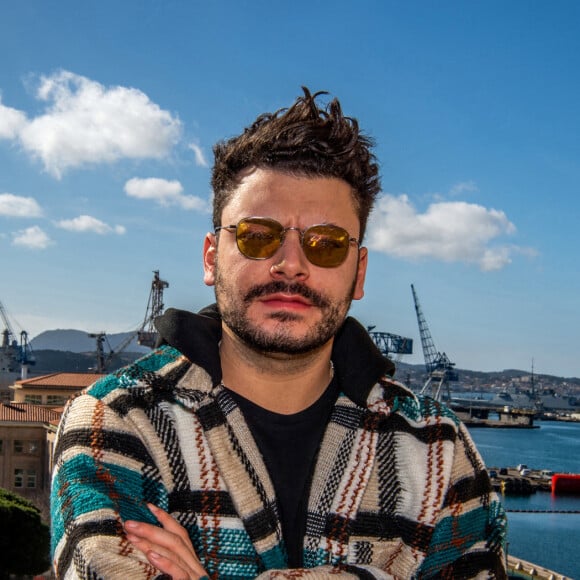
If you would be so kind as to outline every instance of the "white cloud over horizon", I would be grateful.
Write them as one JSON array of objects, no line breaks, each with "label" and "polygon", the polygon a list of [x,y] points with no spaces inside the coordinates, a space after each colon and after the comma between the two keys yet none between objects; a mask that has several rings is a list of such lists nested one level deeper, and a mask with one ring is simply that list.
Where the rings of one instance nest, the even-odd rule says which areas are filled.
[{"label": "white cloud over horizon", "polygon": [[420,213],[413,205],[406,194],[398,195],[384,194],[378,201],[369,221],[369,230],[367,244],[370,249],[388,254],[399,258],[412,260],[431,259],[447,262],[460,262],[477,265],[482,271],[498,270],[511,263],[513,253],[535,254],[533,250],[501,242],[501,238],[512,235],[516,232],[516,227],[501,210],[489,209],[477,204],[460,201],[439,201],[430,204],[424,213]]},{"label": "white cloud over horizon", "polygon": [[151,200],[162,206],[177,206],[183,209],[205,212],[209,211],[208,202],[199,197],[183,194],[183,187],[178,180],[168,180],[160,178],[138,178],[134,177],[126,182],[124,189],[128,196],[144,200]]},{"label": "white cloud over horizon", "polygon": [[22,247],[29,249],[38,250],[44,249],[53,244],[52,240],[49,237],[39,226],[31,226],[31,227],[18,231],[13,234],[13,238],[12,245]]},{"label": "white cloud over horizon", "polygon": [[46,171],[59,179],[67,170],[87,165],[114,162],[124,158],[132,159],[163,158],[168,156],[181,137],[182,125],[180,120],[151,101],[148,96],[138,89],[118,86],[108,87],[90,79],[65,70],[61,70],[49,76],[41,76],[35,97],[46,104],[45,112],[29,120],[23,112],[0,104],[0,138],[18,141],[25,152],[42,162]]},{"label": "white cloud over horizon", "polygon": [[126,227],[119,225],[111,226],[98,219],[88,215],[81,215],[75,218],[67,220],[59,220],[55,225],[59,228],[69,231],[81,233],[89,232],[104,235],[114,233],[118,235],[122,235],[126,233]]},{"label": "white cloud over horizon", "polygon": [[28,218],[39,217],[43,214],[41,207],[34,198],[30,197],[19,196],[9,193],[0,193],[0,216],[15,217],[23,217]]}]

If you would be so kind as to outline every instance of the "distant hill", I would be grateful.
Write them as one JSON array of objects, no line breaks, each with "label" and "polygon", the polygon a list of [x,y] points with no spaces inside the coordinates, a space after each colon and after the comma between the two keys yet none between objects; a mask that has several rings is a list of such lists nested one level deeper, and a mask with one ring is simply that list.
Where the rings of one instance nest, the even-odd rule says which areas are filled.
[{"label": "distant hill", "polygon": [[[56,350],[38,350],[34,351],[36,363],[29,368],[29,377],[53,373],[64,372],[96,372],[97,368],[96,354],[94,352],[78,353]],[[133,362],[142,355],[140,353],[126,352],[115,354],[107,364],[106,372],[112,372]]]},{"label": "distant hill", "polygon": [[[30,341],[38,363],[29,370],[34,374],[63,371],[86,371],[96,366],[96,339],[89,337],[87,332],[73,329],[58,329],[43,332]],[[135,337],[121,353],[117,351],[118,347],[130,337],[132,333],[107,334],[104,345],[105,357],[112,351],[115,353],[109,363],[107,371],[114,370],[131,362],[143,354],[150,352],[149,348],[139,345]],[[459,384],[474,385],[496,383],[501,384],[520,377],[529,376],[530,372],[525,370],[509,369],[492,372],[483,372],[457,368],[460,378]],[[425,366],[421,364],[408,364],[403,361],[396,362],[397,370],[395,378],[415,387],[421,387],[426,379]],[[568,377],[568,378],[536,373],[535,377],[539,384],[545,386],[572,385],[576,390],[580,390],[580,378]]]},{"label": "distant hill", "polygon": [[[85,331],[70,329],[58,329],[43,332],[30,341],[33,351],[47,350],[60,351],[65,351],[75,353],[90,353],[96,351],[96,339],[89,337],[89,333]],[[105,354],[112,350],[116,352],[118,347],[134,333],[106,334],[106,340],[104,344]],[[139,345],[136,336],[124,350],[124,352],[143,353],[150,352],[149,348]]]}]

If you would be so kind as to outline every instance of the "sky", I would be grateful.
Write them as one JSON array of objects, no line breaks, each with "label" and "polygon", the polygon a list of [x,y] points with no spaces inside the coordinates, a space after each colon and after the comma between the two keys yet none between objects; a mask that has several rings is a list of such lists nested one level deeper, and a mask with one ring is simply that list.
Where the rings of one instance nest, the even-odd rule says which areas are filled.
[{"label": "sky", "polygon": [[485,371],[512,369],[580,378],[580,227],[580,4],[574,0],[514,0],[460,1],[230,0],[200,2],[191,0],[102,0],[95,2],[28,0],[0,5],[0,298],[15,332],[26,330],[31,338],[46,330],[60,328],[112,333],[136,330],[144,320],[154,269],[170,284],[164,294],[165,306],[196,310],[213,301],[213,291],[202,282],[202,242],[210,228],[212,145],[239,133],[261,113],[289,106],[305,87],[329,92],[375,141],[383,185],[365,240],[370,255],[364,300],[354,302],[350,313],[366,326],[414,339],[414,354],[401,359],[412,364],[424,362],[411,288],[415,287],[434,342],[460,368]]}]

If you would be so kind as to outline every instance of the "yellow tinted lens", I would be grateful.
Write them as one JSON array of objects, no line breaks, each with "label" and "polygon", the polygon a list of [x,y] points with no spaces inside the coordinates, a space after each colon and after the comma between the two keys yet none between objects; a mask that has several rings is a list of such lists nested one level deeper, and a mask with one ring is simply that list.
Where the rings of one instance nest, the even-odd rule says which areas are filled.
[{"label": "yellow tinted lens", "polygon": [[266,259],[272,256],[280,246],[281,239],[283,228],[278,222],[265,218],[249,218],[240,221],[237,226],[236,233],[237,244],[240,252],[249,258],[256,259]]},{"label": "yellow tinted lens", "polygon": [[335,267],[343,263],[347,256],[350,242],[349,233],[345,230],[337,226],[327,225],[317,225],[309,228],[304,232],[303,245],[304,252],[310,262],[317,266],[326,267]]}]

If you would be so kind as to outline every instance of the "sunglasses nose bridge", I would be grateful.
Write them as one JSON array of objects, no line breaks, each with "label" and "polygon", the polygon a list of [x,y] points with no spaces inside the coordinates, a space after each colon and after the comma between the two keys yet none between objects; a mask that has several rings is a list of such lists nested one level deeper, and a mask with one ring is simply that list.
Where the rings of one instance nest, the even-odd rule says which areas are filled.
[{"label": "sunglasses nose bridge", "polygon": [[[304,231],[297,227],[285,227],[280,233],[279,244],[276,253],[281,251],[279,259],[284,263],[305,262],[309,262],[305,255],[303,242],[304,240]],[[290,245],[285,244],[287,234],[293,231],[297,233],[297,239],[288,241]],[[300,268],[304,267],[303,264]]]},{"label": "sunglasses nose bridge", "polygon": [[303,243],[304,237],[304,231],[297,227],[287,227],[282,230],[282,231],[280,235],[280,246],[282,246],[283,245],[286,238],[287,232],[292,231],[293,231],[297,232],[299,239],[300,245],[304,244]]}]

